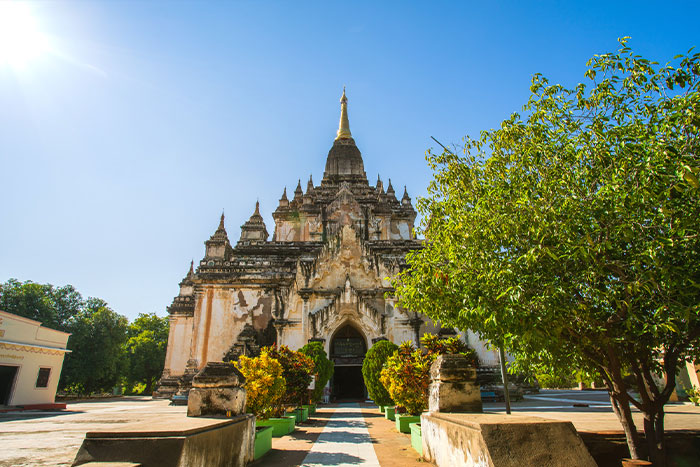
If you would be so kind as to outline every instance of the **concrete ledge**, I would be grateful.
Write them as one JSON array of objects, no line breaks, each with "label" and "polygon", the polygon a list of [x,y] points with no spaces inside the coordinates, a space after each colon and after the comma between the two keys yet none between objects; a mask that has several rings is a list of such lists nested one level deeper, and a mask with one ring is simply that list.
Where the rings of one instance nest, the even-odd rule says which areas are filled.
[{"label": "concrete ledge", "polygon": [[183,467],[187,466],[200,467],[241,467],[253,461],[254,449],[254,415],[246,414],[232,418],[191,418],[180,415],[159,418],[157,421],[128,424],[117,430],[88,432],[75,458],[73,466],[83,465],[92,462],[132,462],[144,466]]},{"label": "concrete ledge", "polygon": [[571,467],[596,467],[596,464],[571,423],[534,417],[525,417],[514,415],[467,413],[426,413],[421,416],[422,441],[424,458],[440,467],[474,466],[483,467],[517,467],[530,466]]}]

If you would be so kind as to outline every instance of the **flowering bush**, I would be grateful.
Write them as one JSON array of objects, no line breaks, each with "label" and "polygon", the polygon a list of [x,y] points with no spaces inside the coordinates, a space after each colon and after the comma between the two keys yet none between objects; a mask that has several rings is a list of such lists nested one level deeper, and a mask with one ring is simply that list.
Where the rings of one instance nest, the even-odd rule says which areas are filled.
[{"label": "flowering bush", "polygon": [[429,370],[432,361],[428,355],[423,353],[420,349],[416,349],[411,342],[404,342],[399,347],[387,360],[381,373],[380,380],[387,390],[390,396],[398,406],[405,408],[409,414],[418,415],[427,408],[428,387],[430,382]]},{"label": "flowering bush", "polygon": [[285,393],[286,385],[283,375],[283,368],[279,361],[271,357],[269,352],[264,349],[258,357],[252,358],[242,356],[234,363],[246,379],[245,385],[246,393],[246,411],[255,415],[261,419],[266,419],[273,416],[280,416],[283,410],[280,404]]},{"label": "flowering bush", "polygon": [[283,402],[288,404],[301,405],[308,403],[309,401],[308,387],[312,379],[312,375],[314,370],[314,361],[309,357],[300,352],[291,350],[286,346],[281,346],[278,348],[263,348],[267,352],[281,364],[283,371],[283,376],[286,382],[286,392],[283,398]]},{"label": "flowering bush", "polygon": [[421,340],[426,349],[425,353],[415,348],[411,342],[404,342],[399,347],[387,360],[381,372],[380,380],[394,401],[412,415],[418,415],[428,407],[428,392],[430,381],[430,366],[440,354],[461,354],[467,356],[474,364],[478,363],[476,353],[460,340],[459,336],[443,339],[431,334],[425,334]]}]

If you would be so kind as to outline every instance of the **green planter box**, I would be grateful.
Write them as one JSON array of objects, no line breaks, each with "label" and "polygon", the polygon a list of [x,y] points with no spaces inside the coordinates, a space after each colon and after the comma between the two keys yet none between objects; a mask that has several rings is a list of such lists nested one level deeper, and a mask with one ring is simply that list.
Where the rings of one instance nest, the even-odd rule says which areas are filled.
[{"label": "green planter box", "polygon": [[292,412],[296,418],[296,422],[299,423],[306,421],[308,418],[308,409],[303,407],[299,408],[297,408]]},{"label": "green planter box", "polygon": [[276,437],[280,437],[290,433],[294,430],[295,422],[295,418],[293,415],[292,417],[270,418],[266,420],[256,420],[256,426],[261,427],[271,427],[272,431],[271,436]]},{"label": "green planter box", "polygon": [[397,431],[404,433],[411,433],[409,425],[411,423],[420,423],[420,416],[415,416],[404,414],[399,414],[395,416],[396,427]]},{"label": "green planter box", "polygon": [[381,413],[384,413],[385,412],[386,406],[380,406],[382,405],[378,406]]},{"label": "green planter box", "polygon": [[306,409],[307,409],[308,413],[309,416],[314,414],[316,410],[316,406],[312,404],[313,405],[303,405],[302,407]]},{"label": "green planter box", "polygon": [[422,456],[423,452],[422,451],[422,434],[421,427],[420,423],[410,423],[409,426],[411,434],[411,444],[414,449]]},{"label": "green planter box", "polygon": [[387,406],[386,408],[385,406],[385,418],[390,419],[388,420],[394,421],[395,419],[395,407],[391,406]]},{"label": "green planter box", "polygon": [[267,453],[271,449],[273,428],[272,426],[259,426],[261,427],[256,427],[254,449],[254,460],[257,460]]}]

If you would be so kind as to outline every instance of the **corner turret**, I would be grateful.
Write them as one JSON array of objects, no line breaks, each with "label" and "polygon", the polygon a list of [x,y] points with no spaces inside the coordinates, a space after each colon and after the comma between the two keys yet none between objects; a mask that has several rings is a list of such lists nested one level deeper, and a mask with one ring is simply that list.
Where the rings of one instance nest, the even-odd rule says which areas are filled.
[{"label": "corner turret", "polygon": [[243,225],[241,227],[241,236],[238,245],[244,244],[263,243],[267,241],[268,235],[264,221],[259,211],[259,202],[256,202],[255,210],[248,221]]},{"label": "corner turret", "polygon": [[230,244],[224,225],[224,213],[222,212],[219,225],[214,234],[205,243],[206,248],[205,255],[205,259],[224,258],[226,254],[227,249],[230,248]]}]

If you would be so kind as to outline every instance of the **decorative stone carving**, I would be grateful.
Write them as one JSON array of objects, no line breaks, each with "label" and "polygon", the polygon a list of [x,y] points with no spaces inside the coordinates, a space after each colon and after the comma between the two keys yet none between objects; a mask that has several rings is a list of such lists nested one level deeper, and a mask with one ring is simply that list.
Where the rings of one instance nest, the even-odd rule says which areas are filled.
[{"label": "decorative stone carving", "polygon": [[188,416],[193,417],[208,415],[239,415],[245,412],[246,393],[244,388],[245,378],[236,368],[233,364],[221,362],[208,362],[204,368],[193,378],[192,387],[189,393],[188,404]]},{"label": "decorative stone carving", "polygon": [[429,389],[429,412],[483,412],[480,389],[476,379],[476,371],[469,363],[465,356],[457,354],[440,355],[430,367],[431,383]]}]

